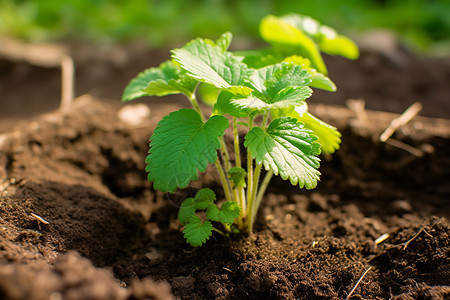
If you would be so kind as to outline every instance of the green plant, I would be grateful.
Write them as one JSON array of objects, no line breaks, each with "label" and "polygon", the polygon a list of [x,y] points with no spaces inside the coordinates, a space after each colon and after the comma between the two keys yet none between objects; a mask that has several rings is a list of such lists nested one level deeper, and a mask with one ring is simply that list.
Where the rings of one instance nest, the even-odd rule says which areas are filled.
[{"label": "green plant", "polygon": [[[178,188],[185,188],[193,180],[198,180],[198,171],[204,172],[209,164],[214,164],[219,174],[226,201],[218,208],[213,190],[203,188],[192,198],[184,199],[178,215],[188,242],[193,246],[201,246],[214,231],[227,235],[234,231],[251,232],[257,210],[273,173],[301,188],[314,189],[319,179],[319,156],[321,152],[332,153],[339,148],[340,134],[336,129],[310,114],[305,100],[312,95],[311,86],[331,91],[337,90],[334,84],[326,75],[327,70],[318,49],[331,54],[338,54],[353,58],[358,57],[358,49],[352,41],[310,18],[297,15],[289,15],[282,17],[269,16],[262,20],[260,30],[263,39],[270,44],[268,48],[250,51],[232,52],[228,50],[232,37],[231,33],[225,33],[216,41],[198,38],[177,49],[172,50],[172,59],[155,68],[147,69],[131,81],[124,91],[123,101],[131,100],[146,95],[162,96],[179,93],[186,95],[194,109],[180,109],[162,118],[151,137],[149,154],[146,160],[149,180],[155,189],[165,192],[173,192]],[[213,112],[207,119],[197,102],[196,91],[200,84],[207,104],[213,106]],[[242,157],[238,126],[245,127],[247,131],[243,144],[246,149],[246,156]],[[232,133],[231,154],[228,149],[224,135],[228,127]],[[260,183],[263,166],[267,172]]]}]

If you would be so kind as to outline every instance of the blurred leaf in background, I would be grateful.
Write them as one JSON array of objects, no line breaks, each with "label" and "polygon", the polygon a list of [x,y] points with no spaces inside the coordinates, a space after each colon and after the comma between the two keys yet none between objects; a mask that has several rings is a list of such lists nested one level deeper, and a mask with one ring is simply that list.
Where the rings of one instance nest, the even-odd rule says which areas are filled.
[{"label": "blurred leaf in background", "polygon": [[63,0],[0,0],[0,34],[16,37],[28,41],[70,41],[94,43],[117,43],[137,40],[147,42],[151,47],[170,46],[197,36],[210,37],[214,38],[226,31],[232,31],[239,37],[258,39],[258,25],[261,19],[269,14],[283,15],[291,12],[309,16],[344,33],[352,35],[377,28],[391,29],[405,43],[419,51],[426,51],[430,54],[448,54],[450,49],[450,19],[448,15],[450,8],[450,0],[348,0],[344,1],[326,0],[307,1],[303,0],[228,0],[207,0],[193,1],[171,0],[162,1],[152,0]]}]

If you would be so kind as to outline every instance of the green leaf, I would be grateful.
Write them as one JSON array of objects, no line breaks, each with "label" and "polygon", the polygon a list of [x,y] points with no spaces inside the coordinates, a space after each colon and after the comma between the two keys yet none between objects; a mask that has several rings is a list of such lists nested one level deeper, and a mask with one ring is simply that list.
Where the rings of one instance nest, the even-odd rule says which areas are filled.
[{"label": "green leaf", "polygon": [[229,201],[223,203],[219,209],[216,205],[212,205],[207,209],[206,214],[207,219],[213,221],[229,224],[232,224],[236,218],[238,218],[240,213],[240,209],[239,205],[235,202]]},{"label": "green leaf", "polygon": [[206,123],[202,123],[200,115],[195,110],[189,109],[182,109],[171,113],[163,118],[158,124],[151,139],[149,154],[146,159],[148,176],[148,180],[153,183],[155,189],[165,192],[174,192],[178,187],[183,188],[187,186],[191,180],[198,180],[198,171],[205,171],[208,163],[214,163],[217,158],[217,154],[216,150],[220,147],[219,137],[224,136],[224,131],[229,125],[228,120],[222,116],[212,116]]},{"label": "green leaf", "polygon": [[220,90],[213,86],[209,84],[207,84],[201,83],[198,88],[197,90],[200,96],[201,101],[207,105],[213,107],[217,101],[218,96],[220,92]]},{"label": "green leaf", "polygon": [[271,15],[269,15],[262,20],[260,24],[260,34],[265,41],[271,44],[280,52],[283,57],[296,54],[309,58],[313,67],[323,74],[327,74],[327,69],[317,46],[315,42],[310,37],[297,27],[282,19]]},{"label": "green leaf", "polygon": [[314,69],[310,67],[311,63],[310,63],[309,59],[296,55],[295,55],[284,58],[283,62],[293,63],[300,66],[304,69],[308,71],[311,76],[311,82],[309,86],[329,91],[337,91],[336,86],[332,80],[328,77]]},{"label": "green leaf", "polygon": [[280,108],[298,105],[311,96],[312,90],[307,86],[311,81],[310,76],[307,71],[300,66],[290,63],[282,63],[265,67],[254,71],[250,77],[246,81],[249,86],[254,89],[251,96],[242,98],[236,97],[230,99],[230,103],[235,107],[241,109],[245,108],[253,110],[263,110],[269,108]]},{"label": "green leaf", "polygon": [[284,180],[290,179],[291,184],[310,189],[316,187],[320,173],[317,169],[319,164],[320,145],[316,143],[317,137],[311,135],[311,130],[304,128],[303,124],[297,122],[297,118],[284,117],[273,120],[266,131],[256,126],[246,134],[244,145],[251,151],[252,156],[258,164],[263,163],[266,170],[272,170],[276,176],[279,174]]},{"label": "green leaf", "polygon": [[190,76],[196,79],[213,85],[218,88],[229,88],[233,86],[241,85],[243,79],[247,76],[248,70],[247,66],[242,62],[242,58],[235,57],[231,52],[224,52],[221,46],[213,45],[202,39],[195,39],[187,44],[182,48],[172,50],[174,60],[180,64],[182,68],[186,70]]},{"label": "green leaf", "polygon": [[143,91],[149,95],[163,96],[165,95],[181,93],[188,95],[192,94],[197,84],[196,80],[188,76],[182,71],[180,67],[176,65],[171,61],[168,61],[161,64],[157,70],[154,79],[149,82],[147,86]]},{"label": "green leaf", "polygon": [[194,199],[192,198],[186,198],[181,204],[178,213],[178,218],[181,224],[184,225],[187,223],[190,217],[195,216],[196,208],[194,204]]},{"label": "green leaf", "polygon": [[229,32],[227,32],[223,34],[216,40],[215,45],[216,45],[221,48],[223,52],[227,51],[231,42],[232,38],[232,34]]},{"label": "green leaf", "polygon": [[340,147],[341,139],[341,135],[339,131],[333,126],[328,124],[309,113],[305,112],[300,116],[298,117],[298,121],[303,123],[305,127],[312,130],[314,134],[318,137],[317,143],[321,144],[321,151],[324,153],[334,153]]},{"label": "green leaf", "polygon": [[197,84],[196,80],[184,74],[180,67],[175,65],[170,61],[166,61],[157,68],[150,68],[141,73],[129,83],[125,89],[122,97],[122,101],[132,100],[144,96],[162,96],[172,94],[182,93],[188,95],[192,94]]},{"label": "green leaf", "polygon": [[[308,71],[293,63],[282,63],[280,64],[271,65],[257,70],[252,73],[250,77],[246,80],[248,85],[256,91],[253,94],[267,103],[272,103],[283,100],[291,93],[301,90],[305,98],[301,98],[297,97],[298,100],[303,100],[310,96],[310,93],[304,93],[311,90],[307,87],[311,81],[311,77],[308,73]],[[289,92],[286,92],[285,88],[289,88]]]},{"label": "green leaf", "polygon": [[198,216],[190,216],[188,223],[184,224],[185,229],[183,231],[184,237],[191,246],[196,247],[200,246],[207,241],[212,234],[213,227],[210,221],[207,220],[203,222],[201,220]]},{"label": "green leaf", "polygon": [[334,39],[323,39],[319,44],[322,51],[330,55],[340,55],[349,59],[357,59],[359,56],[359,51],[358,47],[352,40],[345,36],[341,35],[337,35]]},{"label": "green leaf", "polygon": [[219,94],[219,95],[213,109],[213,113],[216,115],[223,115],[228,114],[235,117],[240,118],[246,117],[252,112],[244,109],[239,107],[232,102],[232,98],[236,95],[228,91],[224,91]]},{"label": "green leaf", "polygon": [[230,179],[234,186],[235,187],[241,186],[245,187],[246,185],[245,179],[246,177],[246,171],[242,168],[238,167],[234,167],[229,170],[228,171],[228,175]]},{"label": "green leaf", "polygon": [[280,56],[275,53],[273,49],[269,48],[265,48],[263,49],[252,50],[242,51],[238,51],[234,52],[235,55],[244,57],[243,62],[250,68],[259,69],[257,68],[262,68],[269,65],[280,63],[281,61]]},{"label": "green leaf", "polygon": [[122,97],[122,101],[127,101],[139,98],[148,95],[142,91],[147,86],[149,82],[155,78],[157,72],[157,68],[150,68],[138,74],[135,78],[130,81],[124,90]]},{"label": "green leaf", "polygon": [[289,14],[279,18],[283,21],[292,25],[306,34],[317,43],[321,51],[331,55],[340,55],[350,59],[355,59],[359,57],[359,51],[357,45],[352,40],[345,36],[337,34],[335,30],[328,26],[320,24],[318,21],[308,16],[304,16],[296,14]]},{"label": "green leaf", "polygon": [[216,198],[215,192],[208,188],[204,188],[204,189],[199,190],[196,194],[194,198],[194,203],[195,208],[199,210],[203,210],[207,208],[212,204],[215,202]]}]

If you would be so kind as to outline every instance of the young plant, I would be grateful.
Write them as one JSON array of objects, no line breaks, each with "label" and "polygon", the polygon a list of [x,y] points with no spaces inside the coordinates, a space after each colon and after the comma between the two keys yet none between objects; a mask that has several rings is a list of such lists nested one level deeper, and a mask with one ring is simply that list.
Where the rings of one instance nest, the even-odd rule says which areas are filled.
[{"label": "young plant", "polygon": [[[225,200],[220,207],[215,203],[217,197],[211,189],[202,189],[192,198],[185,199],[180,206],[179,221],[184,227],[184,235],[191,246],[200,246],[212,235],[213,231],[226,235],[232,232],[251,232],[257,211],[267,187],[273,175],[278,175],[301,188],[314,189],[319,181],[319,153],[332,153],[339,148],[341,134],[335,128],[310,114],[305,100],[311,96],[313,87],[335,91],[335,84],[326,76],[327,71],[319,50],[332,54],[339,54],[353,59],[358,56],[358,49],[352,41],[310,18],[298,15],[289,15],[281,17],[269,16],[262,20],[260,30],[262,38],[271,45],[267,49],[233,52],[228,50],[232,37],[231,33],[225,33],[216,41],[198,38],[177,49],[172,50],[172,59],[163,63],[159,67],[147,69],[131,81],[124,91],[123,102],[149,95],[161,96],[180,93],[185,95],[192,105],[192,109],[180,109],[162,118],[151,137],[149,153],[146,159],[148,179],[156,190],[173,193],[179,188],[186,188],[191,181],[198,179],[198,171],[204,172],[209,164],[214,164],[222,184]],[[197,89],[204,95],[205,103],[213,107],[212,115],[206,117],[197,101]],[[227,128],[232,132],[231,154],[224,137]],[[246,152],[240,153],[241,139],[238,127],[247,131],[243,142]],[[264,178],[260,179],[263,167],[266,171]]]}]

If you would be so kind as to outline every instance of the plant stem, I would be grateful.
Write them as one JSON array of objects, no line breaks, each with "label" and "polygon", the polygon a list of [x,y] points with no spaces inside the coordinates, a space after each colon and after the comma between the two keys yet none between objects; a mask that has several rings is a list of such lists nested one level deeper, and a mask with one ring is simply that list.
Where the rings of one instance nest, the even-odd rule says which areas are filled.
[{"label": "plant stem", "polygon": [[256,192],[258,188],[258,183],[262,166],[262,163],[260,163],[256,165],[253,177],[252,188],[251,196],[248,200],[248,212],[247,227],[247,231],[250,232],[252,231],[255,215],[256,215],[255,210],[257,210],[257,207],[255,199],[256,197]]},{"label": "plant stem", "polygon": [[[237,189],[237,193],[236,198],[239,205],[241,209],[240,215],[238,219],[238,225],[241,229],[245,226],[243,221],[246,215],[246,202],[244,189],[245,188],[241,185],[238,186],[234,188]],[[239,135],[237,125],[237,118],[233,116],[233,134],[234,140],[235,162],[235,166],[241,168],[242,166],[240,152],[240,146]]]},{"label": "plant stem", "polygon": [[239,137],[237,125],[237,118],[235,117],[233,117],[233,129],[234,141],[235,159],[235,165],[240,168],[241,166],[240,148],[239,143]]},{"label": "plant stem", "polygon": [[[252,190],[253,186],[252,187],[253,179],[253,160],[251,155],[251,151],[247,148],[247,201],[250,201],[251,197]],[[251,130],[253,126],[253,116],[249,116],[249,130]]]},{"label": "plant stem", "polygon": [[218,229],[214,227],[213,226],[212,230],[220,234],[225,237],[229,237],[229,235]]},{"label": "plant stem", "polygon": [[260,186],[258,193],[257,193],[254,207],[252,220],[254,220],[255,217],[262,200],[263,197],[270,181],[273,175],[273,171],[271,170],[269,170],[266,174]]}]

